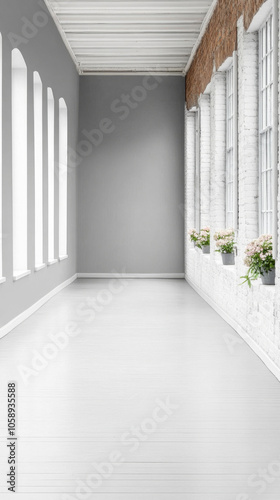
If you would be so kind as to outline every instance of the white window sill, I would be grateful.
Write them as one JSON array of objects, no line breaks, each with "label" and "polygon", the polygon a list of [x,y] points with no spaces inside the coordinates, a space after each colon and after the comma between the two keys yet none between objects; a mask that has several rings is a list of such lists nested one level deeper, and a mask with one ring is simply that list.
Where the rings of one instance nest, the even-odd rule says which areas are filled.
[{"label": "white window sill", "polygon": [[236,272],[236,264],[226,265],[223,264],[222,257],[220,261],[220,259],[215,260],[215,263],[219,266],[221,266],[224,270],[234,273]]},{"label": "white window sill", "polygon": [[223,265],[222,263],[223,270],[227,271],[225,272],[229,272],[233,274],[237,273],[236,272],[236,268],[235,265]]},{"label": "white window sill", "polygon": [[1,277],[0,280],[0,284],[5,283],[6,282],[6,278],[5,277]]},{"label": "white window sill", "polygon": [[201,255],[206,258],[210,260],[211,256],[210,254],[206,254],[202,252],[201,251]]},{"label": "white window sill", "polygon": [[54,260],[48,262],[48,266],[50,266],[57,263],[58,261],[58,259],[54,259]]},{"label": "white window sill", "polygon": [[27,276],[31,274],[31,271],[29,270],[26,271],[18,272],[13,276],[13,280],[16,281]]},{"label": "white window sill", "polygon": [[68,258],[68,255],[63,255],[65,256],[60,256],[59,259],[59,261],[62,261]]},{"label": "white window sill", "polygon": [[46,264],[44,263],[38,266],[35,266],[35,272],[37,272],[45,268],[46,266]]},{"label": "white window sill", "polygon": [[276,284],[272,285],[264,285],[261,280],[260,278],[259,284],[260,288],[267,291],[267,292],[271,292],[269,293],[274,294],[276,289]]},{"label": "white window sill", "polygon": [[263,292],[267,295],[274,296],[276,291],[276,286],[274,285],[266,285],[262,284],[261,278],[256,279],[258,280],[253,280],[252,283],[252,289],[256,289]]}]

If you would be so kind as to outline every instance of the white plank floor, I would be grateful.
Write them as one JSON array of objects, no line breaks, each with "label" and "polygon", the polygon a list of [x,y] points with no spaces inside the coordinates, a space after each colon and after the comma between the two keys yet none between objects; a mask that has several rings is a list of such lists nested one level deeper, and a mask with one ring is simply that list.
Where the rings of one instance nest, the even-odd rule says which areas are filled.
[{"label": "white plank floor", "polygon": [[[7,381],[16,380],[18,395],[18,460],[17,497],[21,500],[68,500],[72,499],[121,500],[280,500],[280,465],[277,477],[258,478],[260,468],[275,472],[280,461],[280,384],[247,345],[241,342],[237,334],[182,280],[129,280],[122,292],[108,296],[109,280],[78,280],[44,305],[40,310],[0,341],[0,498],[5,500],[11,497],[6,488],[7,460]],[[19,365],[31,366],[34,351],[42,353],[46,345],[51,342],[49,335],[64,331],[70,325],[81,330],[36,376],[31,375],[26,385],[19,372]],[[90,322],[85,312],[92,307],[93,301],[102,290],[101,298],[104,304]],[[115,463],[98,476],[98,469],[111,458],[113,451]],[[94,481],[87,491],[77,489],[90,480]],[[168,401],[175,408],[156,410]],[[134,432],[140,432],[140,437],[128,442]]]}]

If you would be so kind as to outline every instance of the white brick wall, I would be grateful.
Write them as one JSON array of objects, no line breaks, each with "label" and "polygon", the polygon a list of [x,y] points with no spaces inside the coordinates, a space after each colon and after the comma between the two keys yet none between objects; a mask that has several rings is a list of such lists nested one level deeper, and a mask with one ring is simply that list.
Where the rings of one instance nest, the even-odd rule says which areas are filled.
[{"label": "white brick wall", "polygon": [[239,201],[240,227],[240,243],[245,244],[248,239],[252,239],[258,237],[258,187],[259,177],[258,140],[258,35],[255,33],[245,33],[243,26],[243,19],[241,18],[238,23],[238,64],[239,68],[238,75],[238,92],[239,104],[238,108],[239,118]]},{"label": "white brick wall", "polygon": [[[203,255],[200,249],[195,249],[188,243],[186,247],[186,279],[226,318],[264,361],[280,380],[280,265],[277,266],[277,278],[275,287],[263,286],[260,281],[254,283],[251,290],[245,285],[240,286],[241,281],[240,276],[248,272],[243,262],[245,247],[250,240],[258,236],[258,39],[257,34],[244,32],[243,19],[239,19],[238,26],[238,106],[239,153],[238,157],[239,205],[239,229],[237,237],[238,253],[235,266],[223,266],[220,254],[216,253],[213,238],[211,242],[211,256]],[[211,234],[225,226],[225,140],[226,136],[225,123],[225,73],[216,72],[212,77],[211,88],[211,161],[210,186],[210,218]],[[187,188],[186,193],[187,220],[186,230],[193,226],[193,195],[190,191],[193,174],[193,157],[187,140],[186,173]],[[202,108],[207,98],[199,100]],[[207,117],[205,125],[200,125],[207,131]],[[280,219],[280,199],[279,201],[279,221]],[[206,144],[210,140],[206,136]]]}]

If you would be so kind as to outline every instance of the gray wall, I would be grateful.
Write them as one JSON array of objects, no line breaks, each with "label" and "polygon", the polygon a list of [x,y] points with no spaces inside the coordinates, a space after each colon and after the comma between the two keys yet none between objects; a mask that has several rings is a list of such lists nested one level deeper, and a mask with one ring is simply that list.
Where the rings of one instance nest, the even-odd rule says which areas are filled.
[{"label": "gray wall", "polygon": [[[127,273],[184,273],[184,233],[182,209],[184,194],[183,161],[184,145],[184,79],[180,77],[163,77],[160,83],[151,78],[144,80],[143,76],[90,76],[81,78],[80,85],[79,151],[80,155],[78,171],[78,273],[108,273],[125,269]],[[92,147],[82,130],[91,131],[97,129],[92,135]],[[120,103],[123,94],[129,96],[129,104],[125,105]],[[104,123],[100,122],[105,118],[109,118],[112,122]],[[100,129],[107,130],[102,139]],[[145,87],[149,88],[145,95]]]},{"label": "gray wall", "polygon": [[[79,79],[74,65],[51,18],[44,27],[38,28],[38,33],[29,30],[27,34],[30,38],[24,38],[18,47],[25,59],[28,69],[28,130],[28,195],[29,199],[28,216],[28,232],[29,242],[28,253],[29,267],[31,275],[13,283],[12,246],[12,170],[11,137],[11,51],[13,47],[9,39],[9,34],[13,33],[18,36],[23,37],[25,22],[22,18],[32,21],[34,15],[42,10],[43,1],[33,0],[9,0],[1,2],[0,29],[3,39],[3,197],[3,274],[7,279],[6,283],[0,285],[0,327],[12,319],[76,272],[76,174],[75,169],[71,169],[68,178],[68,221],[69,225],[68,244],[68,259],[35,273],[34,268],[34,174],[33,151],[33,113],[32,102],[33,98],[32,79],[34,70],[39,71],[44,87],[44,136],[45,142],[44,175],[46,180],[47,157],[46,152],[46,88],[51,85],[56,101],[63,96],[68,107],[69,121],[69,142],[72,148],[77,147]],[[56,255],[58,250],[58,228],[56,224]],[[45,216],[44,226],[45,236],[47,233],[47,220]],[[47,242],[45,237],[45,263],[47,259]],[[56,196],[58,186],[56,176]],[[45,203],[47,190],[45,185]]]}]

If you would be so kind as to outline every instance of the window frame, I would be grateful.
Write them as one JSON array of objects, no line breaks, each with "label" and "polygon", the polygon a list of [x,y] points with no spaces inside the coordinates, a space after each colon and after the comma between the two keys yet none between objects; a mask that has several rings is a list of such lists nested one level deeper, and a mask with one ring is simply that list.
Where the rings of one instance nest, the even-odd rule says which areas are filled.
[{"label": "window frame", "polygon": [[64,99],[60,97],[59,102],[59,260],[65,260],[68,256],[68,226],[67,222],[68,218],[68,178],[68,109]]},{"label": "window frame", "polygon": [[194,174],[195,196],[195,227],[198,232],[201,228],[201,183],[200,160],[200,121],[201,117],[200,108],[198,107],[195,112],[195,170]]},{"label": "window frame", "polygon": [[[274,34],[273,9],[271,9],[265,20],[260,27],[258,31],[259,73],[258,108],[259,122],[258,138],[259,154],[259,234],[273,234],[274,205],[273,172],[273,164],[272,166],[274,142],[273,140],[274,130],[273,110],[274,96],[274,71],[273,67],[274,61]],[[270,22],[270,40],[271,48],[265,50],[265,55],[263,55],[263,32],[267,27]],[[264,168],[263,155],[263,137],[266,137],[265,146],[265,164],[266,168]],[[267,106],[268,96],[270,93],[270,113]],[[268,72],[268,58],[270,58],[270,80]],[[265,85],[263,85],[264,75],[263,68],[265,62]],[[266,116],[265,126],[263,126],[264,112]],[[266,43],[267,45],[268,34],[266,30]],[[269,150],[267,139],[268,135],[270,137],[269,142]],[[268,112],[270,115],[270,122],[268,119]],[[265,92],[265,103],[263,96]],[[270,164],[270,168],[266,167]]]},{"label": "window frame", "polygon": [[3,129],[2,130],[3,118],[2,114],[3,108],[3,57],[2,46],[2,35],[0,32],[0,283],[4,282],[6,278],[3,278],[3,179],[3,163],[2,159],[3,147],[3,137],[2,133]]},{"label": "window frame", "polygon": [[[235,230],[238,230],[238,153],[238,56],[236,50],[233,54],[231,63],[226,72],[226,195],[225,212],[226,226]],[[229,185],[231,185],[231,204],[229,198]],[[231,176],[229,176],[229,161],[231,161]],[[232,81],[228,81],[230,77]],[[229,91],[229,83],[231,85]]]},{"label": "window frame", "polygon": [[43,203],[44,190],[43,167],[43,84],[40,75],[37,71],[33,71],[33,101],[34,123],[34,178],[35,200],[35,205],[34,209],[35,217],[35,272],[45,267],[44,260],[44,218],[43,216],[44,212]]},{"label": "window frame", "polygon": [[28,74],[26,62],[22,54],[16,47],[11,53],[12,63],[11,77],[12,99],[12,184],[13,228],[13,278],[15,281],[31,273],[28,269],[28,163],[27,159],[28,155]]},{"label": "window frame", "polygon": [[47,111],[48,133],[48,265],[56,264],[57,260],[55,257],[55,110],[56,108],[54,94],[52,88],[48,86],[47,91]]}]

